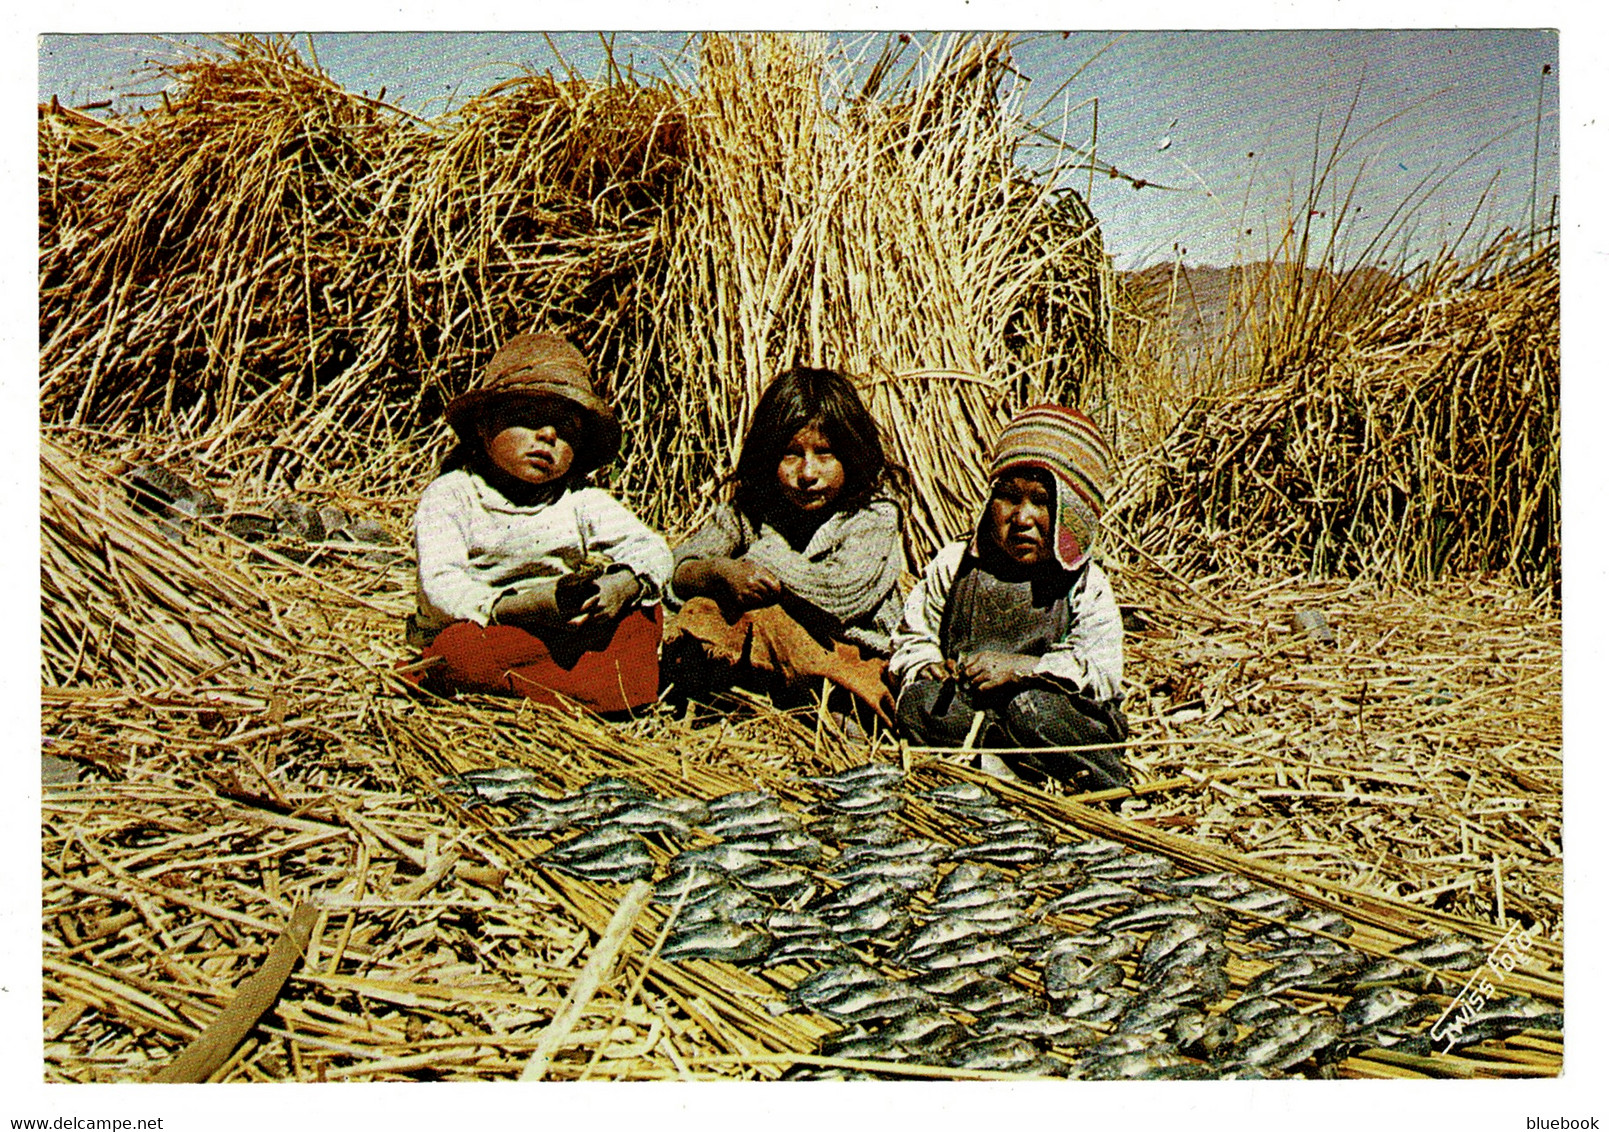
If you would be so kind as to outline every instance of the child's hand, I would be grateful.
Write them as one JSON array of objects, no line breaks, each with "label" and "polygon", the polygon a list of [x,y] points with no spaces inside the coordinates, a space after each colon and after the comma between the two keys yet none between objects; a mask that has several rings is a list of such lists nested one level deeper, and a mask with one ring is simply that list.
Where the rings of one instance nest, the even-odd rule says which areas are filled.
[{"label": "child's hand", "polygon": [[764,567],[739,559],[726,559],[719,568],[721,576],[735,602],[742,607],[749,608],[761,606],[774,602],[781,596],[782,584],[773,573]]},{"label": "child's hand", "polygon": [[556,579],[544,578],[503,596],[493,606],[493,615],[499,622],[506,623],[541,625],[557,623],[560,618],[557,600]]},{"label": "child's hand", "polygon": [[987,691],[1011,687],[1024,681],[1033,672],[1038,658],[990,650],[985,650],[963,657],[958,666],[958,676],[978,691]]},{"label": "child's hand", "polygon": [[577,615],[568,622],[571,627],[578,628],[596,621],[608,622],[618,618],[625,606],[640,596],[642,587],[640,582],[628,569],[610,570],[594,580],[595,592],[583,602]]}]

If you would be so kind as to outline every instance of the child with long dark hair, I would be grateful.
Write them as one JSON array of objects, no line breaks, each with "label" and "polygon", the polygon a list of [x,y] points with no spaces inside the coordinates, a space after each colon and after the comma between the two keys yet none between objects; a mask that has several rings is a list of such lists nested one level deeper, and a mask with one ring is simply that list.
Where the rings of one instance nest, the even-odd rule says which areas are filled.
[{"label": "child with long dark hair", "polygon": [[676,660],[676,679],[700,689],[713,681],[758,682],[776,692],[815,690],[824,678],[843,688],[887,722],[893,705],[882,674],[900,616],[901,514],[891,490],[904,471],[888,459],[876,425],[849,380],[831,369],[796,367],[778,376],[761,396],[732,477],[732,494],[694,535],[675,549],[672,583],[665,600],[677,613],[666,632],[666,658]]},{"label": "child with long dark hair", "polygon": [[527,334],[510,339],[494,356],[479,387],[451,401],[445,415],[460,441],[422,496],[414,522],[418,557],[418,611],[411,629],[427,660],[422,682],[440,691],[514,692],[551,704],[560,696],[604,713],[650,704],[658,697],[658,653],[662,622],[659,600],[672,568],[668,544],[606,492],[588,482],[589,473],[615,459],[622,435],[613,410],[595,394],[585,357],[557,334]]}]

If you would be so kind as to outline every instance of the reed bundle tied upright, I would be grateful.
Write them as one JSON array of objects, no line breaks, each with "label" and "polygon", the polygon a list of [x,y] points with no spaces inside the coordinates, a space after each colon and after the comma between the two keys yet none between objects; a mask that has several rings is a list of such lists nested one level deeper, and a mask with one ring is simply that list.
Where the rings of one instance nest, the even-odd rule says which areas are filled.
[{"label": "reed bundle tied upright", "polygon": [[[892,48],[863,73],[816,37],[707,37],[695,85],[648,84],[616,71],[606,84],[531,75],[504,83],[430,122],[341,89],[280,41],[235,40],[228,51],[167,67],[179,90],[159,111],[112,124],[45,107],[40,119],[42,412],[48,422],[99,425],[118,432],[158,427],[200,437],[232,473],[294,480],[308,468],[325,477],[377,447],[446,437],[435,423],[442,402],[468,385],[503,340],[534,327],[561,330],[588,353],[626,428],[614,486],[652,521],[675,530],[691,518],[681,500],[706,496],[730,466],[760,388],[794,362],[839,366],[867,378],[871,403],[917,478],[908,538],[914,562],[956,531],[981,492],[982,450],[1014,405],[1037,397],[1075,400],[1108,351],[1104,262],[1097,225],[1079,197],[1021,164],[1019,149],[1035,133],[1010,78],[1008,38],[940,37],[899,78]],[[386,494],[418,484],[380,482]]]},{"label": "reed bundle tied upright", "polygon": [[862,389],[915,480],[906,544],[914,564],[966,526],[983,491],[984,449],[1015,407],[1042,399],[1077,401],[1108,350],[1105,262],[1095,221],[1076,194],[1055,187],[1057,169],[1030,176],[1020,152],[1034,130],[1022,109],[1023,89],[1010,83],[1010,42],[1005,37],[943,38],[898,78],[895,53],[886,50],[856,87],[857,70],[812,37],[706,37],[690,119],[694,143],[689,190],[677,199],[667,289],[667,370],[688,405],[708,406],[708,424],[684,432],[686,445],[712,441],[716,469],[729,467],[760,390],[772,374],[793,363],[838,367],[872,379]]},{"label": "reed bundle tied upright", "polygon": [[1197,401],[1139,472],[1147,481],[1125,521],[1150,548],[1180,552],[1205,569],[1253,562],[1263,569],[1294,566],[1315,575],[1372,573],[1400,579],[1499,572],[1535,588],[1557,592],[1560,576],[1559,272],[1556,241],[1529,252],[1512,236],[1491,243],[1470,263],[1441,260],[1373,312],[1362,314],[1288,365],[1289,343],[1265,358],[1265,377],[1222,397]]}]

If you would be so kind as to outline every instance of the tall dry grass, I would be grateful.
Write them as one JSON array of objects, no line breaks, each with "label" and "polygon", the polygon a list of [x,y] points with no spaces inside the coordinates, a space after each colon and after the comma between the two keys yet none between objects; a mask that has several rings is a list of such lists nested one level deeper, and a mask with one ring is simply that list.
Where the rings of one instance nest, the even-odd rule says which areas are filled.
[{"label": "tall dry grass", "polygon": [[322,483],[361,468],[378,495],[417,493],[447,440],[438,412],[514,333],[545,327],[565,333],[589,354],[626,427],[627,444],[612,484],[654,524],[683,531],[729,467],[760,387],[795,360],[841,366],[860,375],[903,460],[918,474],[907,539],[914,562],[962,527],[980,492],[983,451],[1012,406],[1027,398],[1073,398],[1107,354],[1106,277],[1097,226],[1081,201],[1017,162],[1017,148],[1036,128],[1021,111],[1006,37],[945,36],[915,47],[904,75],[893,43],[870,73],[809,35],[707,36],[696,77],[681,86],[616,74],[604,85],[535,74],[506,82],[429,123],[338,87],[280,40],[244,39],[166,70],[179,89],[163,108],[131,121],[101,122],[43,107],[40,120],[42,410],[47,423],[157,436],[233,478]]},{"label": "tall dry grass", "polygon": [[[1010,42],[1004,37],[944,37],[925,47],[904,84],[886,80],[895,58],[886,53],[859,89],[849,60],[829,55],[820,39],[707,36],[689,116],[694,139],[689,190],[674,201],[665,324],[670,395],[698,415],[698,425],[669,440],[682,446],[713,441],[712,464],[691,457],[680,466],[693,475],[730,467],[759,392],[774,373],[794,363],[835,366],[865,377],[870,404],[916,483],[910,504],[908,548],[913,564],[967,527],[983,491],[982,452],[1013,409],[1040,399],[1077,401],[1109,352],[1105,265],[1097,224],[1077,196],[1053,188],[1055,169],[1029,176],[1018,156],[1031,127],[1010,80]],[[678,484],[687,495],[709,491],[709,479]]]},{"label": "tall dry grass", "polygon": [[[1290,331],[1293,291],[1285,291],[1285,323],[1262,328],[1287,353],[1264,352],[1256,370],[1218,395],[1189,400],[1147,458],[1134,465],[1124,520],[1135,540],[1201,571],[1235,568],[1411,578],[1494,573],[1556,595],[1560,579],[1559,245],[1546,239],[1536,252],[1513,234],[1488,244],[1466,263],[1447,255],[1363,303],[1303,335]],[[1179,382],[1169,371],[1152,384],[1133,382],[1141,418],[1154,429],[1167,415],[1155,408]]]}]

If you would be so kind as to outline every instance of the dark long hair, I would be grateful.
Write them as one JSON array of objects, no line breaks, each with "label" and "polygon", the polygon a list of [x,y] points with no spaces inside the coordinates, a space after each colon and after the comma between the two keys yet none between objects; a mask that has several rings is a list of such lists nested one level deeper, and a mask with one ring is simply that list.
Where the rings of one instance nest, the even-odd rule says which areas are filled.
[{"label": "dark long hair", "polygon": [[750,521],[787,525],[793,509],[780,492],[777,468],[792,437],[803,428],[815,427],[822,433],[845,470],[845,482],[832,511],[849,511],[863,507],[880,488],[906,485],[906,471],[888,458],[877,426],[850,381],[836,370],[796,366],[779,375],[761,395],[732,475],[734,504]]}]

